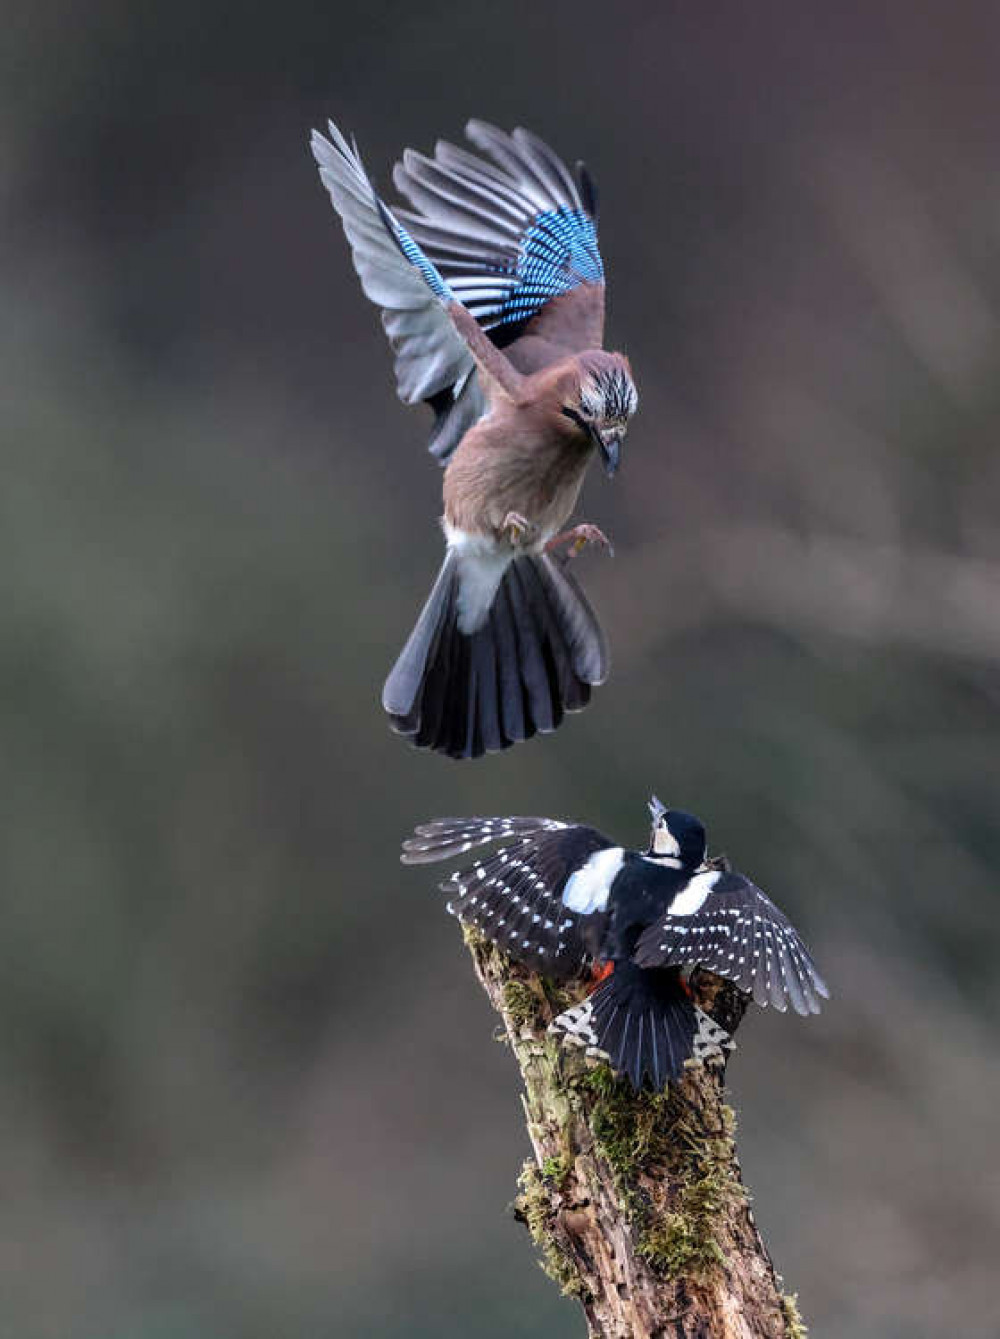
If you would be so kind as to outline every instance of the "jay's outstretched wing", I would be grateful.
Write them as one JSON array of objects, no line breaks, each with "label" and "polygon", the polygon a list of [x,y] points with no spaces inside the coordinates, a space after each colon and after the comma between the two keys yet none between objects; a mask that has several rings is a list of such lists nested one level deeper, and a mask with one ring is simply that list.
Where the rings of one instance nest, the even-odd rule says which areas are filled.
[{"label": "jay's outstretched wing", "polygon": [[[313,148],[323,180],[342,219],[365,293],[383,309],[383,321],[396,353],[397,392],[405,402],[428,401],[437,417],[429,448],[443,462],[487,407],[472,355],[429,287],[426,265],[506,353],[515,369],[528,374],[559,358],[602,344],[604,312],[604,272],[596,235],[596,197],[592,181],[581,166],[576,180],[550,148],[521,128],[509,135],[484,123],[471,120],[465,133],[492,161],[439,141],[433,159],[408,149],[393,175],[397,186],[415,208],[390,215],[397,245],[412,241],[414,255],[395,253],[376,197],[355,150],[331,122],[329,140],[314,132]],[[406,260],[416,267],[407,274]]]},{"label": "jay's outstretched wing", "polygon": [[621,852],[608,838],[593,828],[537,818],[445,819],[418,828],[415,836],[404,843],[403,863],[420,863],[447,858],[497,840],[516,840],[453,875],[441,888],[450,895],[449,911],[475,927],[518,961],[548,977],[562,980],[578,974],[592,958],[604,919],[604,914],[575,911],[563,901],[569,883],[599,852]]},{"label": "jay's outstretched wing", "polygon": [[643,932],[632,959],[642,968],[696,964],[732,981],[762,1006],[770,1004],[783,1012],[789,1000],[796,1012],[803,1014],[820,1012],[819,997],[830,995],[798,933],[781,911],[744,874],[710,871],[694,875],[674,899],[665,917]]},{"label": "jay's outstretched wing", "polygon": [[380,202],[355,149],[331,121],[328,139],[314,131],[311,146],[324,182],[351,246],[354,265],[366,296],[382,309],[383,324],[394,349],[398,396],[407,404],[427,400],[433,405],[442,395],[454,410],[460,407],[473,423],[484,411],[485,399],[474,373],[474,364],[468,348],[442,304],[443,293],[428,281],[430,276],[402,251],[399,237],[388,227]]},{"label": "jay's outstretched wing", "polygon": [[458,298],[502,344],[509,344],[550,302],[583,288],[576,316],[548,322],[547,337],[568,353],[600,346],[603,334],[604,272],[596,233],[596,196],[592,181],[581,165],[577,181],[549,146],[521,127],[509,134],[474,119],[466,127],[467,138],[493,162],[439,140],[433,158],[408,149],[394,171],[394,182],[415,208],[400,212],[400,218],[447,280]]}]

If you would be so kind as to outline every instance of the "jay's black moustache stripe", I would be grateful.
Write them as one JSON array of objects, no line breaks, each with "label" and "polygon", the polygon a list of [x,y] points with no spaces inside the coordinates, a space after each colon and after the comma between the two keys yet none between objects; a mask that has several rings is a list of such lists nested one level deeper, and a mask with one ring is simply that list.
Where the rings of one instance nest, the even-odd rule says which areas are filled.
[{"label": "jay's black moustache stripe", "polygon": [[561,413],[576,424],[584,433],[589,433],[589,425],[577,411],[567,406],[561,407]]}]

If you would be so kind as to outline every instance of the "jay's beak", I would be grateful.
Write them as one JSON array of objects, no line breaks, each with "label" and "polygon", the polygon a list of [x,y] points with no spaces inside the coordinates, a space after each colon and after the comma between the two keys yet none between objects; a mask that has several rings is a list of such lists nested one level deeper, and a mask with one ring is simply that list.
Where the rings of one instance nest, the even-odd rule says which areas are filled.
[{"label": "jay's beak", "polygon": [[606,473],[609,478],[614,476],[619,466],[622,437],[620,433],[611,433],[603,434],[596,429],[592,429],[592,434]]}]

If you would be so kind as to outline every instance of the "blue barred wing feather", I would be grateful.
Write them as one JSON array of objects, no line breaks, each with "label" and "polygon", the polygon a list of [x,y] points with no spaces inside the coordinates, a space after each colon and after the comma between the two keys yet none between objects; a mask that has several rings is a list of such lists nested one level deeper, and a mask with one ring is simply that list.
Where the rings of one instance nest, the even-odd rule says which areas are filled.
[{"label": "blue barred wing feather", "polygon": [[[439,141],[432,157],[408,149],[394,171],[394,183],[413,207],[389,212],[377,197],[354,148],[331,122],[329,139],[314,133],[313,151],[333,203],[342,219],[366,296],[381,307],[386,330],[394,349],[398,393],[405,403],[426,401],[436,414],[429,449],[444,464],[467,430],[486,412],[486,400],[472,357],[441,304],[446,294],[462,303],[521,371],[533,371],[559,357],[602,345],[604,312],[604,269],[596,235],[596,192],[585,168],[573,175],[548,145],[521,128],[508,134],[481,121],[469,121],[465,132],[479,154]],[[526,341],[532,350],[519,358],[514,346],[544,318],[544,337]]]},{"label": "blue barred wing feather", "polygon": [[[583,285],[604,286],[604,268],[598,244],[592,182],[585,176],[576,180],[549,146],[520,127],[509,134],[475,119],[466,128],[467,136],[492,162],[440,141],[432,158],[408,149],[393,175],[396,186],[413,206],[413,211],[399,211],[400,218],[460,299],[486,330],[508,327],[499,336],[504,342],[551,301]],[[569,341],[565,350],[579,351]]]},{"label": "blue barred wing feather", "polygon": [[[789,1001],[796,1012],[803,1015],[820,1012],[820,997],[829,998],[828,990],[800,936],[782,912],[745,876],[736,872],[698,875],[707,890],[697,906],[685,915],[673,910],[643,933],[638,942],[633,960],[644,969],[672,965],[699,965],[727,979],[752,996],[757,1004],[784,1011]],[[673,906],[684,905],[679,897]]]}]

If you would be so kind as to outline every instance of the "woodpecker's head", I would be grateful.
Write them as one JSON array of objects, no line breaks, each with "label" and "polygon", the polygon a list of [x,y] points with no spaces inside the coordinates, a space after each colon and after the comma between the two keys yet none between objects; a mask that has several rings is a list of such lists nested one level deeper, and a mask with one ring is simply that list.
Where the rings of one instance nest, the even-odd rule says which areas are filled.
[{"label": "woodpecker's head", "polygon": [[562,407],[562,413],[579,427],[590,439],[598,451],[607,474],[613,476],[620,462],[621,445],[630,419],[638,406],[638,397],[627,358],[620,354],[587,355],[581,363],[579,380],[574,393]]},{"label": "woodpecker's head", "polygon": [[652,824],[649,855],[660,857],[671,857],[677,860],[683,868],[696,868],[704,862],[706,850],[706,835],[704,826],[698,818],[683,811],[666,808],[654,795],[649,802]]}]

